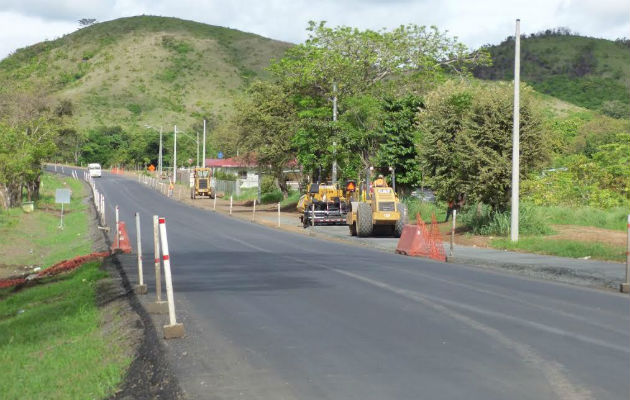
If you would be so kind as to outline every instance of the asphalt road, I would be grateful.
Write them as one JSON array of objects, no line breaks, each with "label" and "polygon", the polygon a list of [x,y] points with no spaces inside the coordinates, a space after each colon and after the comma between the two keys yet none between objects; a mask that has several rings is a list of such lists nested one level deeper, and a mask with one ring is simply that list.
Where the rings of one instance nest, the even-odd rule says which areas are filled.
[{"label": "asphalt road", "polygon": [[[152,215],[157,214],[166,218],[178,311],[189,335],[185,339],[167,342],[167,352],[189,398],[313,399],[630,399],[630,309],[627,295],[548,282],[461,265],[439,263],[287,233],[177,203],[129,179],[105,174],[96,184],[106,197],[110,222],[113,217],[113,207],[117,203],[135,244],[134,212],[141,214],[145,259],[152,259]],[[153,299],[151,274],[147,272],[150,292],[147,298]],[[130,278],[134,281],[133,262],[127,262]]]}]

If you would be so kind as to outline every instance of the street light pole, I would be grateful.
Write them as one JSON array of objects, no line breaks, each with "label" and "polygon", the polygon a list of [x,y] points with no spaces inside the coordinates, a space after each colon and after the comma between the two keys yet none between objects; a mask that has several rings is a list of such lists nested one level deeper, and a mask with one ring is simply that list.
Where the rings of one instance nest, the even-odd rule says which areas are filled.
[{"label": "street light pole", "polygon": [[515,50],[515,61],[514,84],[514,100],[513,123],[513,144],[512,167],[512,187],[511,210],[511,242],[518,242],[519,228],[519,178],[520,170],[519,166],[520,160],[519,138],[520,110],[519,98],[520,74],[520,19],[516,19]]},{"label": "street light pole", "polygon": [[[334,186],[337,182],[337,171],[338,167],[336,155],[336,142],[333,142],[333,147],[334,157],[333,161],[332,170],[332,183]],[[333,122],[335,123],[337,120],[337,86],[335,82],[333,85]]]},{"label": "street light pole", "polygon": [[206,159],[206,121],[204,118],[203,125],[203,148],[202,155],[203,159],[202,160],[203,164],[202,167],[205,167],[206,165],[205,161]]},{"label": "street light pole", "polygon": [[158,167],[158,175],[161,179],[162,174],[162,170],[163,150],[163,138],[162,127],[160,127],[160,135],[159,148]]},{"label": "street light pole", "polygon": [[176,174],[177,162],[177,128],[175,124],[174,126],[174,133],[173,162],[173,181],[175,184],[177,178]]},{"label": "street light pole", "polygon": [[197,158],[196,165],[198,167],[200,167],[199,160],[199,134],[200,133],[196,132],[197,139],[196,140],[197,147],[196,150],[197,150],[196,154]]}]

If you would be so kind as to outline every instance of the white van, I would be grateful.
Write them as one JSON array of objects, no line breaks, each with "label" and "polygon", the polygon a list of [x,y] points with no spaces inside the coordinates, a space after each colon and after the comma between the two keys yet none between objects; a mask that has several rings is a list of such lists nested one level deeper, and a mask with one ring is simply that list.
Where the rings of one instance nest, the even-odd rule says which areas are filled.
[{"label": "white van", "polygon": [[98,163],[90,163],[89,165],[88,163],[89,176],[92,177],[101,177],[101,165]]}]

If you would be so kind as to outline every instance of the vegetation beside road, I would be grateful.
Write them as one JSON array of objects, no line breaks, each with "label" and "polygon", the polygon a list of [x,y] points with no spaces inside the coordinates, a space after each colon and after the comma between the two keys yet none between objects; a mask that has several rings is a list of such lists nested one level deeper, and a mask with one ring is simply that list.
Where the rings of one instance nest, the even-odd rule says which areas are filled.
[{"label": "vegetation beside road", "polygon": [[[4,365],[0,387],[3,399],[96,399],[110,397],[119,385],[131,360],[122,348],[129,346],[123,332],[115,329],[104,335],[103,311],[97,306],[96,299],[99,283],[108,276],[100,267],[100,262],[90,262],[72,272],[44,279],[36,285],[16,291],[8,288],[0,290],[0,364]],[[44,173],[42,177],[41,193],[33,212],[27,213],[16,207],[0,214],[0,251],[3,255],[1,270],[3,278],[14,274],[17,266],[38,266],[45,268],[57,262],[90,252],[92,242],[89,236],[87,209],[84,185],[73,178]],[[64,206],[64,230],[59,229],[61,206],[55,203],[55,191],[58,187],[72,190],[71,203]],[[32,269],[18,268],[19,273],[28,272]]]},{"label": "vegetation beside road", "polygon": [[68,274],[48,279],[45,283],[10,294],[5,290],[0,295],[5,298],[0,302],[0,362],[3,366],[0,389],[3,399],[99,399],[111,396],[120,383],[130,360],[122,354],[120,347],[126,339],[118,336],[118,332],[110,332],[111,336],[106,337],[102,331],[102,319],[100,310],[96,305],[96,292],[99,281],[108,275],[100,269],[100,262],[91,262]]}]

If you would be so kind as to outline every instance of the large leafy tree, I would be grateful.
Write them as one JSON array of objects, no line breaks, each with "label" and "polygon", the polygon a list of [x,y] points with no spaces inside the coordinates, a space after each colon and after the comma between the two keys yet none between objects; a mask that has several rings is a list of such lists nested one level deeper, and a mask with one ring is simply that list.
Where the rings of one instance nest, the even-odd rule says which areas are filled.
[{"label": "large leafy tree", "polygon": [[[276,83],[295,95],[308,100],[300,106],[301,127],[295,139],[298,151],[298,158],[306,168],[312,170],[323,165],[326,171],[335,157],[343,168],[341,175],[356,176],[357,169],[379,162],[376,156],[386,137],[403,131],[391,129],[384,135],[383,119],[384,111],[381,102],[384,98],[397,96],[401,92],[430,87],[452,73],[466,75],[470,65],[487,64],[489,59],[485,52],[471,52],[465,46],[435,27],[430,28],[414,25],[405,25],[390,31],[361,30],[343,26],[332,28],[323,23],[311,22],[308,27],[309,37],[305,43],[291,48],[282,59],[274,63],[270,68]],[[332,101],[335,97],[339,100],[339,122],[331,125],[332,111]],[[387,161],[394,156],[395,139],[387,143],[390,149]],[[405,173],[403,179],[407,179],[407,168],[400,167]],[[399,142],[408,144],[408,138],[401,138]]]},{"label": "large leafy tree", "polygon": [[[490,205],[496,210],[504,211],[509,203],[511,188],[512,142],[512,86],[507,84],[476,85],[450,82],[427,96],[425,108],[418,113],[422,135],[419,151],[423,165],[430,176],[430,183],[439,196],[446,200],[455,198],[459,193],[466,193],[469,200],[477,200]],[[520,169],[522,178],[548,159],[549,149],[542,132],[541,115],[534,102],[531,92],[526,86],[521,89],[520,128]]]},{"label": "large leafy tree", "polygon": [[285,199],[288,195],[288,188],[286,183],[285,174],[288,165],[295,157],[292,139],[296,129],[296,108],[294,98],[280,86],[265,82],[257,81],[249,88],[247,97],[236,104],[236,117],[238,129],[238,138],[239,148],[245,150],[249,156],[254,157],[261,168],[266,170],[276,179]]}]

